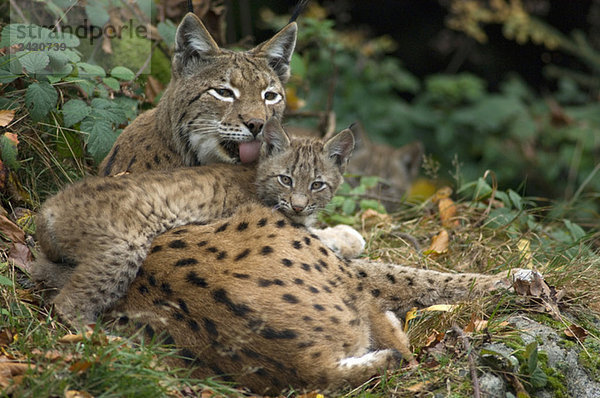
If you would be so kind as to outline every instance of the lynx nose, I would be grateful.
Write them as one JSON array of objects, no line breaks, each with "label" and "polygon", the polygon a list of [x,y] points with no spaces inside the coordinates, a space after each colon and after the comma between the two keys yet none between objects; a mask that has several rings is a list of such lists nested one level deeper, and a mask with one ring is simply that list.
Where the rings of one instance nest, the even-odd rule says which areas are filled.
[{"label": "lynx nose", "polygon": [[243,123],[249,129],[252,134],[256,137],[257,134],[260,133],[265,123],[266,122],[262,119],[254,118]]},{"label": "lynx nose", "polygon": [[305,195],[299,194],[293,194],[290,201],[290,204],[295,213],[299,213],[305,209],[308,204],[308,199]]}]

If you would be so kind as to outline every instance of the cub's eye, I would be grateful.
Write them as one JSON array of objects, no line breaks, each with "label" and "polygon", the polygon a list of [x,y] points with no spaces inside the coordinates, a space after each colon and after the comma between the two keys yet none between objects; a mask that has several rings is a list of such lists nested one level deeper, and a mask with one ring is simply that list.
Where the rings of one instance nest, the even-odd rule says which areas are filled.
[{"label": "cub's eye", "polygon": [[264,92],[263,96],[265,101],[268,105],[277,103],[278,102],[282,99],[281,95],[275,92],[269,91],[265,92]]},{"label": "cub's eye", "polygon": [[291,187],[292,185],[292,181],[291,177],[284,175],[278,175],[278,181],[284,186]]},{"label": "cub's eye", "polygon": [[217,94],[223,97],[228,98],[233,98],[234,96],[234,94],[232,90],[224,88],[216,88],[218,89],[214,89]]},{"label": "cub's eye", "polygon": [[325,184],[324,182],[319,181],[315,181],[311,183],[310,189],[313,191],[319,191],[324,189],[326,185]]}]

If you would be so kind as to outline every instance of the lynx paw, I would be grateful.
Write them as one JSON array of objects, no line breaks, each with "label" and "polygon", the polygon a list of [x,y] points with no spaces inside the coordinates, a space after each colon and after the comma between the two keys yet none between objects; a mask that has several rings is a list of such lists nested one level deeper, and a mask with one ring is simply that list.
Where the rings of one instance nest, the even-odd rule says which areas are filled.
[{"label": "lynx paw", "polygon": [[321,241],[341,257],[349,259],[358,257],[363,252],[366,242],[359,232],[347,225],[340,224],[334,227],[330,227],[323,229],[311,229],[311,232],[318,236]]}]

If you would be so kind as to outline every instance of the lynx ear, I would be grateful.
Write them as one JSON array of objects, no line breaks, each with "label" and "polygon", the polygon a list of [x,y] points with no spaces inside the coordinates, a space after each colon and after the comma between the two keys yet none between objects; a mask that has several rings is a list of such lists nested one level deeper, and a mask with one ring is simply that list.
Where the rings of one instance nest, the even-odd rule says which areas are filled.
[{"label": "lynx ear", "polygon": [[343,172],[350,157],[354,149],[355,143],[354,137],[352,131],[349,129],[345,129],[327,141],[324,146],[324,152],[326,152],[329,157],[334,159],[335,163],[340,169]]},{"label": "lynx ear", "polygon": [[201,21],[195,14],[187,13],[176,30],[175,53],[173,60],[173,71],[182,72],[186,66],[190,64],[190,62],[195,60],[200,61],[206,57],[219,52],[219,47]]},{"label": "lynx ear", "polygon": [[286,83],[290,75],[290,64],[292,55],[296,44],[297,28],[297,23],[291,22],[269,40],[260,44],[250,51],[255,55],[265,57],[269,65],[278,75],[282,83]]},{"label": "lynx ear", "polygon": [[281,152],[290,147],[290,139],[283,129],[280,123],[276,118],[273,117],[268,120],[263,128],[262,135],[263,144],[261,150],[261,156],[267,157]]},{"label": "lynx ear", "polygon": [[417,141],[397,149],[400,155],[397,160],[403,168],[411,178],[415,178],[417,175],[421,166],[424,153],[424,148],[421,142]]}]

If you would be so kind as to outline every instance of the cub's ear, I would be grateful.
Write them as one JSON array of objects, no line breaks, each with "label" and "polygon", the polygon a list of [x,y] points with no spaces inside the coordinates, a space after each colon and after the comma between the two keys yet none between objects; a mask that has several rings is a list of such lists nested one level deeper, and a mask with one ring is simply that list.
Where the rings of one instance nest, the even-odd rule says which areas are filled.
[{"label": "cub's ear", "polygon": [[349,129],[345,129],[327,141],[324,145],[324,151],[329,157],[334,159],[336,165],[337,165],[343,173],[348,161],[354,149],[355,143],[354,137],[352,131]]},{"label": "cub's ear", "polygon": [[183,73],[186,67],[193,61],[201,61],[206,57],[219,52],[219,47],[201,21],[197,16],[191,13],[187,13],[176,30],[175,50],[175,54],[173,58],[173,70],[179,74]]},{"label": "cub's ear", "polygon": [[297,30],[297,23],[291,22],[269,40],[260,44],[249,52],[255,55],[265,57],[269,65],[277,74],[282,83],[286,83],[290,76],[290,64],[292,55],[296,44]]},{"label": "cub's ear", "polygon": [[261,134],[263,143],[261,147],[261,155],[264,157],[268,157],[286,150],[290,145],[290,139],[283,129],[280,123],[276,118],[272,117],[266,123]]}]

